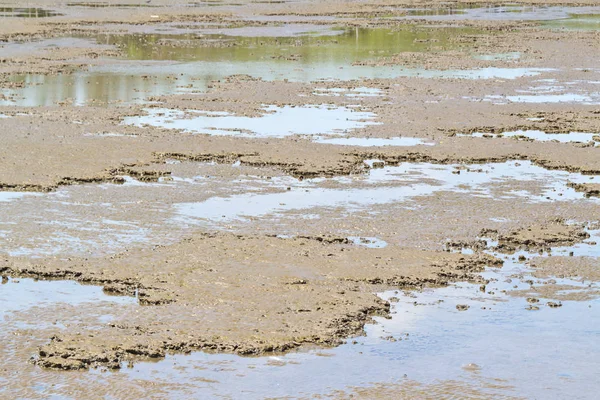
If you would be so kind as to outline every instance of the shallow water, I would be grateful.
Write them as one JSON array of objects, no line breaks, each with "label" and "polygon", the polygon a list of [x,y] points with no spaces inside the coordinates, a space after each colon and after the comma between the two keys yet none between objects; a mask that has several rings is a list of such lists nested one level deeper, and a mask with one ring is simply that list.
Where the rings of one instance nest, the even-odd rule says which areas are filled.
[{"label": "shallow water", "polygon": [[543,26],[554,29],[575,30],[579,31],[596,30],[600,30],[600,10],[595,9],[588,13],[576,13],[570,14],[568,18],[546,21]]},{"label": "shallow water", "polygon": [[[189,223],[199,223],[214,227],[235,220],[241,221],[255,217],[280,214],[288,211],[307,210],[318,207],[337,208],[342,207],[345,213],[368,208],[373,205],[405,202],[409,207],[417,197],[428,196],[441,192],[451,192],[464,193],[477,197],[500,201],[504,199],[521,199],[525,202],[546,202],[569,201],[584,199],[584,195],[567,186],[568,182],[581,183],[590,182],[591,176],[561,171],[551,171],[534,165],[528,161],[517,162],[513,162],[472,165],[441,165],[422,163],[408,163],[371,170],[369,174],[363,177],[355,177],[355,184],[365,185],[353,188],[347,187],[336,189],[320,187],[319,182],[312,184],[306,180],[303,187],[282,192],[264,194],[258,193],[237,195],[226,197],[214,197],[202,202],[192,203],[184,203],[176,205],[180,220]],[[532,192],[528,187],[502,189],[504,184],[516,184],[529,182],[542,185]],[[352,182],[352,178],[333,178],[342,183],[348,184]]]},{"label": "shallow water", "polygon": [[505,53],[501,53],[481,55],[475,55],[474,58],[479,60],[488,61],[498,61],[517,60],[521,58],[521,53],[519,52],[509,52]]},{"label": "shallow water", "polygon": [[127,8],[150,7],[157,7],[157,6],[145,2],[133,3],[110,3],[106,2],[86,1],[73,1],[66,3],[66,6],[71,7],[97,8]]},{"label": "shallow water", "polygon": [[[283,226],[297,218],[320,219],[331,210],[336,210],[337,219],[356,212],[366,211],[376,213],[375,207],[389,205],[406,210],[413,210],[420,198],[448,193],[458,193],[494,202],[517,201],[521,204],[565,204],[569,201],[598,206],[600,198],[589,198],[567,186],[569,182],[577,183],[594,182],[598,177],[544,169],[525,161],[479,165],[443,165],[411,163],[372,169],[368,173],[344,177],[299,180],[278,174],[271,170],[243,166],[197,165],[187,174],[178,173],[176,162],[171,176],[156,183],[144,183],[128,178],[126,184],[80,185],[62,188],[56,192],[35,195],[1,192],[0,195],[17,197],[0,204],[0,245],[5,253],[15,256],[86,255],[91,251],[101,255],[109,255],[130,247],[142,246],[151,243],[174,243],[200,227],[228,231],[236,226],[241,229],[257,217],[280,219]],[[374,236],[356,226],[339,234]],[[302,233],[290,228],[281,231],[274,225],[267,233]]]},{"label": "shallow water", "polygon": [[50,305],[63,304],[76,305],[84,303],[105,302],[109,302],[119,304],[137,304],[137,299],[133,297],[123,296],[113,296],[105,294],[100,286],[85,285],[72,281],[66,281],[60,280],[52,281],[36,280],[28,278],[18,279],[6,278],[0,286],[0,320],[11,312],[18,311],[22,311],[32,307],[42,307]]},{"label": "shallow water", "polygon": [[[279,176],[269,169],[252,168],[241,166],[223,166],[189,163],[191,172],[179,173],[176,168],[169,180],[162,180],[158,183],[143,183],[126,176],[126,184],[96,184],[68,186],[49,193],[0,192],[0,211],[0,245],[2,252],[14,256],[38,257],[51,255],[55,256],[88,255],[91,251],[96,255],[111,255],[129,247],[146,246],[152,243],[173,243],[197,229],[197,226],[187,226],[173,220],[175,202],[181,201],[188,202],[219,195],[268,192],[274,190],[282,190],[291,185],[303,186],[302,182],[291,177]],[[220,168],[226,172],[221,175]]]},{"label": "shallow water", "polygon": [[[392,305],[393,318],[366,327],[367,335],[336,349],[299,352],[284,356],[253,358],[210,354],[172,355],[157,363],[140,363],[116,373],[148,386],[181,383],[171,389],[169,398],[225,396],[251,398],[310,395],[376,382],[420,381],[426,384],[448,379],[467,383],[494,382],[496,386],[482,388],[487,396],[522,395],[533,398],[591,398],[600,388],[595,374],[598,369],[599,301],[564,302],[559,310],[548,307],[544,298],[539,311],[528,311],[526,299],[502,292],[530,288],[528,267],[500,254],[507,261],[504,268],[485,271],[484,278],[495,280],[484,294],[477,285],[461,282],[445,288],[402,293],[391,291],[379,295],[385,299],[398,298]],[[507,199],[521,199],[523,203],[594,202],[566,185],[570,182],[590,182],[591,176],[543,169],[525,161],[480,165],[441,165],[409,163],[370,170],[368,174],[334,179],[308,179],[302,182],[279,176],[270,180],[255,176],[217,186],[210,175],[176,176],[158,183],[140,183],[128,177],[126,185],[87,185],[42,195],[0,192],[0,241],[4,252],[29,255],[120,251],[129,245],[173,240],[172,231],[186,233],[200,226],[227,230],[229,222],[306,209],[305,217],[319,218],[318,207],[341,208],[341,213],[371,209],[373,205],[395,203],[414,208],[416,198],[449,191],[488,199],[491,204]],[[387,48],[389,37],[369,39],[359,32],[344,32],[325,38],[286,39],[286,43],[259,43],[265,38],[251,39],[230,48],[172,48],[169,43],[129,37],[102,37],[107,44],[120,43],[132,61],[123,60],[116,66],[100,66],[69,76],[16,76],[34,85],[11,93],[18,98],[5,104],[41,105],[72,99],[75,104],[145,101],[150,95],[204,91],[210,81],[234,73],[246,73],[266,79],[286,78],[301,81],[335,78],[414,76],[430,77],[507,78],[536,74],[543,70],[494,68],[465,71],[427,71],[389,67],[350,67],[352,61],[389,54],[397,48],[425,52],[422,40],[400,41]],[[181,120],[179,111],[167,110],[167,116],[148,115],[149,120],[201,133],[277,137],[292,135],[343,134],[374,122],[376,115],[320,106],[267,108],[262,119],[205,113],[192,120]],[[0,317],[35,306],[104,302],[133,305],[135,298],[105,296],[99,287],[67,282],[9,281],[0,286]],[[363,146],[399,146],[432,145],[417,138],[313,137],[317,143]],[[501,6],[477,11],[482,19],[545,19],[547,7],[531,9]],[[532,95],[507,97],[508,101],[596,103],[598,95]],[[580,244],[551,251],[555,254],[598,257],[599,246]],[[380,92],[360,88],[349,90],[323,89],[319,94],[353,97],[380,96]],[[375,236],[348,236],[355,245],[378,249],[388,244]],[[563,279],[556,283],[596,289],[599,283]],[[53,398],[53,380],[36,384],[42,396]],[[310,117],[324,122],[316,132],[312,127],[294,127]],[[32,205],[22,215],[9,208],[23,201]],[[15,241],[12,229],[23,227],[26,235]],[[537,140],[554,140],[528,131],[524,133]],[[556,140],[573,140],[584,133],[572,133]],[[513,56],[493,55],[482,59],[503,60]],[[468,311],[457,311],[456,305],[470,305]],[[122,194],[136,190],[139,197]],[[309,44],[296,44],[293,40],[307,40]],[[470,15],[468,9],[454,15]],[[110,385],[110,373],[102,378]]]},{"label": "shallow water", "polygon": [[543,26],[556,27],[567,27],[571,25],[576,26],[578,20],[584,21],[594,17],[596,13],[600,13],[600,8],[592,6],[588,7],[572,7],[544,5],[494,4],[487,5],[483,4],[471,3],[473,4],[461,4],[443,8],[415,9],[407,9],[407,17],[400,17],[400,19],[447,20],[473,20],[522,21],[543,21]]},{"label": "shallow water", "polygon": [[[245,398],[288,396],[292,398],[329,393],[349,387],[391,382],[400,385],[404,382],[415,381],[426,384],[449,380],[480,385],[488,397],[523,396],[527,398],[594,398],[591,394],[600,389],[595,374],[600,350],[594,345],[599,333],[600,301],[564,301],[559,309],[544,305],[552,299],[539,299],[539,310],[531,311],[525,298],[511,296],[510,291],[531,286],[524,282],[528,277],[517,279],[513,275],[527,272],[527,266],[511,260],[515,256],[503,256],[506,264],[503,268],[490,269],[482,275],[491,281],[483,293],[478,285],[461,282],[442,288],[407,292],[389,291],[379,295],[391,302],[392,319],[375,318],[376,324],[366,326],[366,336],[352,339],[338,348],[294,353],[283,356],[254,358],[198,353],[187,355],[172,355],[157,363],[140,363],[122,372],[132,379],[156,379],[174,383],[187,383],[186,388],[205,395],[235,396],[243,393]],[[584,243],[569,247],[553,248],[552,254],[573,251],[579,255],[600,257],[599,247]],[[185,392],[174,389],[172,398],[183,398]],[[557,284],[568,283],[582,286],[576,281],[559,280]],[[457,305],[469,306],[468,311],[458,311]],[[596,282],[592,288],[600,288]]]},{"label": "shallow water", "polygon": [[317,143],[347,146],[370,147],[399,146],[401,147],[422,145],[431,146],[435,145],[435,143],[420,138],[408,137],[382,138],[376,138],[366,137],[360,138],[356,137],[340,138],[319,137],[312,140]]},{"label": "shallow water", "polygon": [[376,237],[365,237],[351,236],[347,238],[352,241],[355,245],[360,246],[371,248],[383,248],[387,247],[388,243],[383,240]]},{"label": "shallow water", "polygon": [[236,36],[238,30],[220,29],[221,34],[205,34],[202,29],[199,33],[184,35],[105,35],[96,37],[97,43],[117,46],[125,51],[126,58],[132,60],[175,61],[186,62],[199,61],[212,62],[227,61],[233,63],[244,63],[263,60],[274,60],[283,63],[292,61],[297,64],[327,64],[348,65],[354,62],[407,51],[416,52],[454,48],[459,46],[450,40],[453,36],[479,32],[471,28],[432,28],[402,27],[394,30],[385,28],[344,28],[322,31],[315,35],[299,35],[292,37],[278,37],[268,36],[258,37]]},{"label": "shallow water", "polygon": [[41,18],[59,16],[63,14],[50,10],[39,8],[27,8],[5,7],[0,7],[0,19],[5,18]]},{"label": "shallow water", "polygon": [[22,198],[26,196],[34,196],[39,195],[38,193],[22,192],[21,192],[0,191],[0,202],[8,202],[13,200]]},{"label": "shallow water", "polygon": [[[128,117],[122,122],[127,125],[143,126],[147,125],[171,129],[177,129],[192,133],[226,136],[271,138],[280,138],[292,135],[341,134],[346,133],[350,130],[363,128],[369,125],[379,124],[374,121],[376,115],[372,113],[355,111],[349,108],[331,105],[303,106],[294,107],[290,106],[263,106],[264,115],[257,117],[236,116],[225,112],[208,112],[192,110],[183,111],[166,109],[147,109],[148,116]],[[319,124],[306,124],[306,121],[319,121]]]},{"label": "shallow water", "polygon": [[[442,71],[404,68],[397,66],[370,66],[352,65],[356,62],[393,55],[404,51],[419,52],[452,48],[457,45],[450,40],[454,35],[477,32],[469,28],[405,28],[398,30],[357,28],[321,32],[317,35],[304,35],[289,37],[247,37],[222,34],[156,35],[135,34],[123,35],[106,35],[96,37],[97,45],[119,46],[125,53],[124,59],[96,63],[86,70],[66,75],[15,75],[10,78],[16,83],[26,83],[25,88],[1,91],[8,98],[0,101],[0,105],[37,106],[68,102],[75,105],[92,104],[119,104],[123,102],[142,102],[151,96],[205,91],[211,81],[238,74],[244,74],[267,80],[284,80],[308,82],[323,80],[352,80],[364,78],[388,78],[411,76],[427,78],[506,79],[537,75],[545,69],[511,68],[492,68]],[[346,94],[359,97],[378,93],[364,92]],[[77,43],[91,38],[86,37],[73,39]]]},{"label": "shallow water", "polygon": [[266,80],[284,80],[306,82],[339,80],[344,81],[367,79],[406,77],[418,77],[426,79],[450,79],[454,78],[473,79],[516,79],[520,77],[539,75],[550,69],[536,68],[497,68],[493,67],[467,70],[447,70],[443,71],[384,66],[356,66],[332,64],[310,64],[278,63],[270,61],[256,61],[247,63],[209,62],[172,63],[168,62],[122,62],[112,65],[98,65],[86,71],[80,71],[67,75],[15,75],[11,78],[17,82],[25,82],[25,87],[21,89],[6,89],[1,91],[7,98],[0,101],[0,105],[11,105],[29,107],[55,105],[60,102],[68,102],[75,106],[88,105],[117,105],[125,103],[145,103],[149,97],[181,93],[201,93],[206,91],[210,82],[233,75],[245,74]]},{"label": "shallow water", "polygon": [[[89,1],[73,1],[66,4],[69,7],[96,8],[112,8],[121,9],[147,7],[156,8],[162,7],[159,5],[146,1],[140,2],[130,2],[116,3]],[[182,1],[175,4],[168,4],[172,7],[191,7],[218,6],[237,5],[234,3],[225,2],[218,0],[208,0],[206,1],[190,1],[188,2]]]},{"label": "shallow water", "polygon": [[36,41],[22,42],[0,42],[0,58],[5,59],[16,58],[30,55],[32,53],[43,51],[51,51],[63,47],[95,48],[100,49],[108,49],[108,47],[97,44],[94,40],[87,38],[59,38],[48,38]]},{"label": "shallow water", "polygon": [[[366,336],[352,339],[338,348],[304,351],[281,356],[246,358],[231,355],[199,353],[171,355],[159,362],[141,362],[115,373],[140,382],[169,385],[169,398],[182,399],[195,395],[255,398],[325,394],[333,390],[382,382],[417,381],[426,385],[449,379],[478,386],[480,382],[497,383],[491,387],[482,384],[482,389],[488,396],[515,395],[538,398],[588,398],[589,390],[596,390],[595,370],[600,353],[594,344],[599,334],[600,303],[597,299],[584,302],[564,301],[559,309],[544,305],[553,298],[540,299],[538,311],[530,311],[525,297],[510,296],[510,291],[530,288],[528,266],[513,259],[523,254],[530,258],[537,254],[521,253],[509,256],[491,253],[506,260],[504,268],[487,270],[482,276],[490,281],[484,294],[477,285],[461,282],[442,288],[408,292],[390,291],[379,295],[386,299],[397,298],[392,304],[392,320],[376,318],[377,324],[366,326]],[[238,183],[248,193],[226,197],[212,197],[203,203],[196,218],[219,220],[224,209],[229,219],[319,206],[368,207],[379,202],[410,202],[411,197],[450,190],[501,200],[504,196],[521,198],[525,201],[557,201],[566,198],[592,201],[564,186],[569,181],[588,181],[591,177],[559,171],[547,171],[528,162],[508,162],[482,165],[454,166],[409,163],[373,169],[363,176],[297,181],[287,177],[275,177],[269,180],[248,177]],[[127,221],[96,217],[87,204],[80,204],[85,210],[78,221],[71,215],[66,219],[63,212],[72,210],[81,199],[70,198],[69,191],[79,191],[104,210],[119,210],[127,206],[112,189],[131,191],[134,184],[138,189],[155,190],[156,196],[168,198],[175,194],[167,188],[178,187],[192,198],[207,190],[210,176],[204,175],[191,179],[174,177],[174,181],[148,184],[129,180],[127,185],[84,185],[41,196],[54,196],[56,214],[52,219],[56,230],[61,222],[90,230],[95,241],[99,235],[92,221],[119,228],[128,225]],[[64,302],[70,304],[101,301],[134,302],[135,298],[105,296],[100,288],[62,282],[37,282],[23,280],[0,286],[0,304],[9,301],[21,310],[31,306]],[[566,255],[573,250],[574,256],[599,257],[600,247],[590,242],[600,241],[599,232],[591,231],[592,237],[583,244],[552,249],[552,255]],[[515,193],[501,189],[506,182],[542,182],[542,191]],[[143,213],[162,213],[160,205],[146,205],[147,196],[136,196],[136,201],[128,206]],[[387,246],[386,242],[376,237],[349,236],[355,244],[375,249]],[[597,283],[570,279],[556,279],[556,285],[566,284],[584,289],[600,289]],[[328,181],[351,187],[336,189],[320,187]],[[265,188],[283,190],[279,193],[261,193]],[[468,311],[458,311],[456,305],[469,305]],[[45,386],[44,395],[51,395],[55,389]],[[26,217],[11,215],[25,225]],[[97,197],[100,190],[107,191],[102,198]],[[51,242],[50,236],[42,235],[45,242]],[[104,374],[102,379],[111,380],[111,374]],[[89,192],[90,188],[99,189],[95,194]],[[536,286],[541,279],[531,278]],[[295,187],[289,193],[285,186]]]},{"label": "shallow water", "polygon": [[[470,135],[457,135],[460,136],[485,137],[499,138],[506,137],[515,137],[521,139],[521,138],[544,142],[549,141],[554,141],[562,143],[590,143],[594,146],[598,147],[600,144],[600,134],[596,133],[573,132],[561,134],[552,134],[537,130],[519,130],[517,131],[509,131],[498,134],[491,134],[483,132],[476,132]],[[593,137],[598,137],[599,141],[595,141]]]},{"label": "shallow water", "polygon": [[562,93],[560,94],[525,94],[504,96],[490,95],[485,97],[485,100],[500,104],[509,102],[518,103],[572,103],[590,105],[595,105],[600,104],[600,93],[590,93],[586,94],[570,93]]},{"label": "shallow water", "polygon": [[358,87],[353,89],[337,88],[317,88],[313,94],[320,96],[330,96],[339,97],[343,96],[348,97],[376,97],[383,96],[383,92],[381,89],[364,87]]}]

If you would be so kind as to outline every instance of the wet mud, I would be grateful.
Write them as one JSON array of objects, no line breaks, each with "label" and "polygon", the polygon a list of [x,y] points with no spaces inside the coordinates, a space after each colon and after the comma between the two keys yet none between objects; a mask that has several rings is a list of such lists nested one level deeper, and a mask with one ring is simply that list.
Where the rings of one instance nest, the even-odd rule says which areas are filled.
[{"label": "wet mud", "polygon": [[593,398],[598,388],[590,371],[597,371],[597,323],[599,319],[600,129],[599,8],[593,1],[495,2],[319,2],[315,1],[89,2],[38,0],[25,5],[7,1],[0,10],[0,339],[0,398],[154,398],[226,397],[269,398]]}]

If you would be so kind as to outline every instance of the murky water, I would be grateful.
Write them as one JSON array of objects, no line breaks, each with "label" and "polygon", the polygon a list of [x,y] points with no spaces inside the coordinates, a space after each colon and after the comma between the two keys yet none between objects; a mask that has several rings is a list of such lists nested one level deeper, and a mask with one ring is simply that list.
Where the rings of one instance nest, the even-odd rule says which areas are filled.
[{"label": "murky water", "polygon": [[600,7],[571,7],[547,5],[537,5],[501,4],[489,4],[467,3],[466,4],[450,5],[444,8],[410,9],[406,10],[407,17],[399,17],[403,19],[446,20],[474,20],[523,21],[543,21],[543,26],[558,27],[566,27],[570,25],[577,25],[577,20],[585,21],[596,16],[600,11]]},{"label": "murky water", "polygon": [[520,52],[508,52],[506,53],[485,54],[481,55],[475,55],[474,58],[479,60],[488,61],[501,61],[514,60],[518,60],[522,57]]},{"label": "murky water", "polygon": [[0,7],[0,19],[5,18],[41,18],[59,16],[63,14],[54,11],[40,8],[27,8],[5,7]]},{"label": "murky water", "polygon": [[[147,7],[154,8],[165,7],[157,4],[154,4],[150,1],[145,0],[138,2],[126,2],[120,3],[88,1],[73,1],[65,4],[69,7],[94,8],[107,8],[122,9]],[[183,1],[173,4],[169,4],[169,6],[176,7],[192,7],[219,6],[236,5],[236,3],[217,0],[208,0],[206,1],[193,1],[187,2]]]},{"label": "murky water", "polygon": [[550,70],[542,68],[497,68],[493,67],[468,70],[446,70],[442,71],[383,66],[379,67],[339,65],[335,64],[314,64],[298,65],[291,63],[281,64],[265,61],[257,61],[252,63],[202,62],[178,64],[155,62],[118,63],[114,65],[92,67],[86,71],[80,71],[67,75],[14,75],[13,80],[25,83],[25,87],[21,89],[6,89],[1,92],[8,98],[0,100],[0,105],[11,105],[28,107],[57,105],[57,103],[66,102],[76,106],[87,105],[116,105],[126,103],[145,103],[149,97],[182,93],[200,93],[206,91],[210,82],[233,75],[245,74],[266,80],[284,80],[306,82],[337,79],[344,81],[363,79],[406,77],[449,79],[453,78],[474,79],[514,79],[527,76],[535,76]]},{"label": "murky water", "polygon": [[215,62],[222,61],[237,63],[265,60],[293,61],[299,64],[350,64],[354,62],[406,51],[417,52],[429,51],[433,49],[451,49],[459,46],[450,39],[460,34],[471,34],[479,31],[468,28],[437,28],[429,29],[408,27],[393,30],[384,28],[342,28],[335,30],[322,31],[317,35],[303,35],[292,37],[276,37],[270,36],[258,37],[236,36],[237,30],[232,30],[228,35],[228,29],[220,29],[221,34],[206,34],[202,33],[186,35],[107,35],[96,37],[98,43],[114,45],[124,50],[128,60],[162,60],[186,62],[195,61]]},{"label": "murky water", "polygon": [[135,2],[127,3],[126,2],[120,3],[98,2],[92,1],[74,1],[66,3],[66,6],[71,7],[97,8],[128,8],[151,7],[157,7],[157,5],[154,5],[145,1],[143,2],[133,3]]},{"label": "murky water", "polygon": [[578,30],[582,31],[593,30],[600,30],[600,10],[595,9],[588,13],[584,13],[570,14],[568,18],[549,21],[546,22],[542,25],[553,29]]},{"label": "murky water", "polygon": [[[267,80],[315,81],[332,79],[349,80],[364,78],[387,78],[410,76],[429,78],[508,79],[539,74],[544,69],[512,68],[493,68],[442,71],[404,68],[400,66],[360,66],[352,63],[396,54],[405,51],[420,52],[455,48],[458,44],[451,40],[455,35],[478,32],[469,28],[403,28],[398,30],[357,28],[325,31],[315,35],[304,35],[289,37],[247,37],[222,34],[154,35],[106,35],[96,37],[97,44],[117,46],[125,53],[124,59],[98,63],[86,70],[66,75],[13,75],[12,81],[25,84],[24,88],[1,91],[8,98],[0,101],[0,105],[16,105],[25,106],[54,105],[59,102],[70,102],[75,105],[92,104],[119,104],[123,102],[142,102],[151,96],[205,91],[211,81],[237,74],[244,74]],[[348,96],[378,95],[375,91],[349,92]]]},{"label": "murky water", "polygon": [[[600,333],[600,300],[562,301],[557,309],[545,304],[559,301],[552,298],[538,298],[539,311],[530,310],[531,302],[524,297],[512,296],[510,292],[543,284],[542,280],[534,278],[529,284],[528,266],[515,260],[521,253],[508,256],[492,253],[504,259],[505,267],[489,269],[481,275],[490,281],[483,292],[479,285],[462,282],[443,288],[407,292],[389,291],[379,295],[392,303],[392,319],[375,318],[376,324],[366,326],[366,336],[352,339],[338,348],[259,358],[242,358],[237,356],[196,353],[189,355],[172,355],[157,363],[141,363],[123,372],[132,379],[155,380],[192,385],[196,393],[234,397],[242,392],[246,398],[287,396],[293,398],[329,393],[333,390],[382,382],[404,383],[415,380],[425,384],[449,380],[457,382],[495,382],[489,387],[482,385],[485,394],[491,398],[514,396],[529,398],[569,398],[592,399],[591,393],[599,389],[595,373],[600,352],[594,344]],[[598,237],[598,231],[594,231],[588,243],[551,249],[554,255],[574,252],[576,256],[600,257],[600,248],[592,244]],[[556,285],[570,284],[592,291],[600,288],[597,282],[582,284],[579,280],[558,279]],[[183,398],[184,393],[174,389],[172,398]],[[539,254],[526,254],[531,257]]]},{"label": "murky water", "polygon": [[359,246],[362,246],[370,248],[383,248],[387,247],[388,243],[383,240],[376,237],[364,237],[352,236],[348,237],[353,243]]}]

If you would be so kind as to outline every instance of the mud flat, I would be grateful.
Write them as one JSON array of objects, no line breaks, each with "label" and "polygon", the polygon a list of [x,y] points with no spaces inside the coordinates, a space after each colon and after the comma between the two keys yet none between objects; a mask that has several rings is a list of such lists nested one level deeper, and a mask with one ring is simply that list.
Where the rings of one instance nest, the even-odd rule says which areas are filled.
[{"label": "mud flat", "polygon": [[599,7],[591,1],[559,2],[424,2],[210,1],[204,2],[140,1],[64,2],[37,0],[26,5],[8,2],[0,10],[0,344],[0,398],[32,398],[207,398],[595,398],[598,363],[600,200],[600,132]]}]

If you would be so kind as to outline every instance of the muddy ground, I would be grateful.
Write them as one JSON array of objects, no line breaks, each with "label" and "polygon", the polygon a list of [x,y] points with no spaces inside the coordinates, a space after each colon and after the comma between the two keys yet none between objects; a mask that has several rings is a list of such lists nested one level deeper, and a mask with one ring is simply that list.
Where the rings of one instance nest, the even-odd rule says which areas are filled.
[{"label": "muddy ground", "polygon": [[[75,281],[103,291],[90,301],[37,301],[6,310],[0,330],[0,398],[96,398],[100,390],[109,398],[178,398],[207,392],[172,378],[135,380],[118,371],[181,353],[202,352],[268,357],[340,346],[366,334],[375,316],[395,320],[390,299],[377,295],[393,289],[407,295],[467,282],[485,295],[498,280],[485,274],[516,263],[523,269],[503,277],[528,283],[503,291],[535,310],[543,304],[560,314],[571,304],[590,304],[600,297],[595,230],[600,222],[600,89],[598,9],[595,1],[521,1],[517,12],[485,13],[505,2],[369,1],[335,2],[299,1],[172,2],[167,1],[39,2],[4,4],[0,36],[0,270],[4,289]],[[465,382],[435,376],[433,381],[374,379],[300,393],[290,389],[289,397],[350,398],[437,398],[450,396],[528,398],[516,383],[479,375],[479,367],[466,365],[474,373]],[[455,305],[458,311],[472,312],[473,303]],[[566,140],[543,140],[544,134],[558,134]],[[267,390],[253,396],[271,397]]]}]

